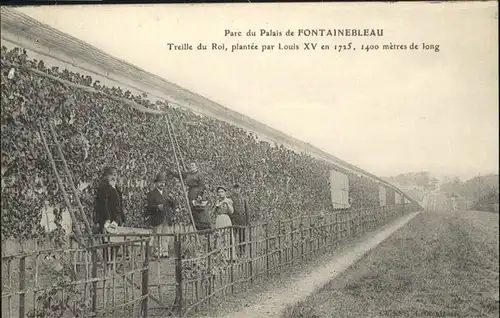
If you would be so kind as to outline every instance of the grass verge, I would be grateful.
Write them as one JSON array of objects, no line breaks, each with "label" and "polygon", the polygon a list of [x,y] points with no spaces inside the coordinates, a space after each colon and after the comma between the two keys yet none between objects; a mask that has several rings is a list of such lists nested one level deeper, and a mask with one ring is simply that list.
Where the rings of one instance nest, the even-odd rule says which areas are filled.
[{"label": "grass verge", "polygon": [[378,247],[369,253],[349,269],[302,302],[286,309],[283,314],[283,318],[300,317],[314,318],[325,317],[378,317],[382,316],[397,317],[405,316],[416,317],[428,316],[439,317],[498,317],[499,310],[498,295],[499,264],[498,237],[498,214],[475,212],[458,212],[454,214],[433,212],[423,212]]}]

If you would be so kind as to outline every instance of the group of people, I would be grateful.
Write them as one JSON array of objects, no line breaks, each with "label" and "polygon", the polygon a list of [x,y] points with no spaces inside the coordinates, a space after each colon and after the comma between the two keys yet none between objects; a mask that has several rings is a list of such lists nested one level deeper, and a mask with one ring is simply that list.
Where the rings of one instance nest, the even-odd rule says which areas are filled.
[{"label": "group of people", "polygon": [[[241,187],[237,184],[233,185],[230,195],[224,186],[217,187],[217,200],[211,205],[206,199],[206,188],[203,176],[199,171],[196,163],[190,163],[186,172],[179,173],[172,171],[167,171],[170,176],[183,180],[187,190],[187,197],[189,201],[189,208],[197,231],[201,231],[214,228],[219,229],[238,225],[242,226],[249,225],[249,212],[248,201],[241,192]],[[156,256],[161,257],[169,257],[170,236],[161,234],[172,234],[173,220],[173,214],[179,211],[179,202],[166,190],[167,173],[159,172],[154,180],[154,188],[148,193],[145,211],[145,221],[152,229],[155,239],[153,244]],[[111,233],[125,223],[125,215],[123,209],[123,196],[117,184],[118,180],[118,170],[113,167],[109,167],[104,170],[103,178],[99,186],[95,202],[95,213],[94,218],[97,232],[102,234]],[[236,228],[234,233],[229,229],[223,229],[218,241],[218,246],[228,245],[232,239],[232,251],[225,251],[237,256],[235,247],[237,242],[242,243],[245,239],[244,228]],[[210,215],[210,210],[216,216],[214,224]],[[244,251],[244,245],[240,245],[239,254]]]}]

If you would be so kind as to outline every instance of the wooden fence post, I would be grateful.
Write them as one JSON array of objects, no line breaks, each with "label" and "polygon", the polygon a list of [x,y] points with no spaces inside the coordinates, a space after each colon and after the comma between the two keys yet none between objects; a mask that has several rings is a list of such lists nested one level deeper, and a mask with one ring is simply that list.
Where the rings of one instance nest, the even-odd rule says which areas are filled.
[{"label": "wooden fence post", "polygon": [[231,289],[231,293],[234,294],[234,262],[236,255],[235,256],[233,251],[237,249],[234,247],[236,239],[235,240],[234,234],[235,236],[235,230],[234,232],[233,227],[229,228],[228,231],[230,231],[230,263],[231,261],[230,268],[230,277]]},{"label": "wooden fence post", "polygon": [[325,243],[326,246],[324,247],[326,248],[332,245],[333,225],[332,227],[333,221],[333,215],[329,215],[328,229],[328,233],[326,238],[324,239],[326,240]]},{"label": "wooden fence post", "polygon": [[174,243],[176,259],[175,273],[176,281],[176,295],[175,304],[177,307],[178,314],[182,314],[183,308],[183,297],[182,292],[183,294],[182,282],[183,278],[182,277],[182,262],[181,243],[180,234],[176,234],[174,238]]},{"label": "wooden fence post", "polygon": [[338,212],[338,217],[339,233],[338,238],[339,236],[339,243],[340,245],[340,241],[341,243],[345,235],[344,234],[344,216],[345,212],[343,209],[339,214]]},{"label": "wooden fence post", "polygon": [[248,228],[249,232],[249,264],[250,284],[250,286],[253,285],[253,226],[251,226]]},{"label": "wooden fence post", "polygon": [[338,241],[341,242],[344,236],[344,220],[343,222],[345,212],[342,209],[337,215],[338,233]]},{"label": "wooden fence post", "polygon": [[[316,215],[313,222],[312,217],[311,215],[311,219],[309,223],[310,229],[311,242],[312,250],[312,255],[316,254],[319,252],[321,236],[320,237],[321,226],[318,221],[318,217]],[[312,224],[314,224],[314,228],[313,229]]]},{"label": "wooden fence post", "polygon": [[322,252],[323,254],[327,249],[327,245],[329,229],[329,223],[328,225],[329,218],[328,216],[324,216],[322,219],[322,225],[321,232],[320,232],[322,236],[321,240],[322,240],[321,246]]},{"label": "wooden fence post", "polygon": [[149,281],[149,241],[145,241],[145,251],[142,274],[142,287],[141,285],[142,293],[143,298],[144,296],[142,303],[142,317],[145,317],[144,318],[148,316],[148,309],[149,287],[148,285]]},{"label": "wooden fence post", "polygon": [[345,215],[346,233],[346,237],[350,237],[351,235],[351,221],[352,210],[348,210]]},{"label": "wooden fence post", "polygon": [[364,211],[363,214],[363,232],[368,232],[368,215],[370,211],[368,210],[362,210]]},{"label": "wooden fence post", "polygon": [[359,220],[361,212],[360,210],[355,210],[354,214],[353,225],[353,236],[359,236],[359,228],[358,223],[359,225]]},{"label": "wooden fence post", "polygon": [[[210,255],[211,249],[211,239],[212,233],[211,231],[207,233],[207,255],[208,253],[207,260],[207,266],[209,275],[208,280],[208,295],[212,295],[212,285],[213,279],[212,270],[211,253]],[[212,302],[212,297],[209,297],[208,302],[210,305]]]},{"label": "wooden fence post", "polygon": [[349,237],[353,237],[354,235],[354,231],[353,224],[354,214],[357,209],[355,210],[350,210],[348,220],[349,218],[348,225],[348,229],[349,227],[348,234],[349,232]]},{"label": "wooden fence post", "polygon": [[343,210],[337,215],[338,219],[338,228],[339,236],[338,234],[339,240],[338,238],[339,245],[342,240],[343,240],[344,234],[344,216],[345,212]]},{"label": "wooden fence post", "polygon": [[303,216],[301,216],[300,219],[300,224],[299,226],[300,230],[301,248],[301,257],[303,261],[304,259],[304,225]]},{"label": "wooden fence post", "polygon": [[25,314],[25,295],[24,291],[25,287],[25,280],[26,260],[26,256],[22,256],[20,259],[19,278],[19,289],[22,293],[19,296],[19,316],[20,318],[24,318]]},{"label": "wooden fence post", "polygon": [[312,225],[313,224],[312,217],[313,216],[309,215],[308,228],[309,226],[309,246],[308,250],[309,250],[307,254],[310,256],[312,256],[313,255],[315,251],[314,242],[314,235]]},{"label": "wooden fence post", "polygon": [[[92,247],[91,252],[92,268],[92,272],[91,274],[93,279],[97,278],[97,270],[98,266],[97,261],[98,263],[97,256],[97,249]],[[91,303],[92,313],[96,314],[97,308],[97,287],[98,283],[97,281],[93,281],[92,286],[92,298]]]},{"label": "wooden fence post", "polygon": [[294,262],[294,244],[295,246],[294,237],[294,219],[292,219],[290,225],[290,240],[291,256],[291,260],[289,266],[293,266]]},{"label": "wooden fence post", "polygon": [[270,276],[269,255],[269,237],[268,224],[266,221],[265,225],[265,229],[266,245],[265,249],[266,257],[266,270],[268,278]]},{"label": "wooden fence post", "polygon": [[282,265],[282,251],[281,234],[281,222],[282,221],[278,220],[278,239],[279,257],[278,255],[279,272],[281,275]]},{"label": "wooden fence post", "polygon": [[336,241],[336,221],[336,213],[330,215],[330,236],[330,241],[329,245],[330,247],[334,245]]}]

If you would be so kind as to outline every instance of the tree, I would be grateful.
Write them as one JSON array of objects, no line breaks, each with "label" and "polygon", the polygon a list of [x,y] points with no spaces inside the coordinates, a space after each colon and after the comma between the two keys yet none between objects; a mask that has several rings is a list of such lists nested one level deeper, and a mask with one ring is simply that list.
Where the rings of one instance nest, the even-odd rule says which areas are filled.
[{"label": "tree", "polygon": [[467,199],[472,200],[476,200],[484,195],[494,192],[493,189],[498,188],[498,181],[499,183],[498,175],[492,175],[481,176],[477,176],[465,182],[463,186],[463,194]]}]

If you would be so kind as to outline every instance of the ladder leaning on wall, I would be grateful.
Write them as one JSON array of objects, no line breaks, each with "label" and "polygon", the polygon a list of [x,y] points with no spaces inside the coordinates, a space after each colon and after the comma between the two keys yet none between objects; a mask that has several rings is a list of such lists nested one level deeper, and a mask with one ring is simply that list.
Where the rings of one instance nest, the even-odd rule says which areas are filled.
[{"label": "ladder leaning on wall", "polygon": [[[91,245],[96,245],[95,239],[92,235],[92,228],[81,203],[77,189],[75,185],[73,176],[69,168],[61,147],[56,131],[52,122],[49,122],[46,128],[39,126],[39,132],[42,143],[58,185],[74,225],[74,229],[77,236],[77,242],[84,247],[87,245],[83,240],[84,234],[81,227],[83,224],[84,232],[89,236]],[[48,142],[45,133],[48,127],[51,143]],[[59,163],[62,167],[63,174],[59,172],[61,168],[58,165]],[[69,185],[70,193],[66,190]],[[56,159],[53,153],[57,155]]]},{"label": "ladder leaning on wall", "polygon": [[[174,126],[171,121],[169,116],[166,112],[165,115],[168,134],[173,151],[175,162],[176,160],[177,171],[179,175],[181,184],[183,191],[185,202],[186,200],[187,209],[193,229],[197,229],[196,228],[188,196],[184,182],[182,174],[181,167],[186,171],[186,167],[182,155],[179,143],[177,139],[177,134],[176,134]],[[195,240],[199,245],[200,240],[197,234],[195,234]]]}]

